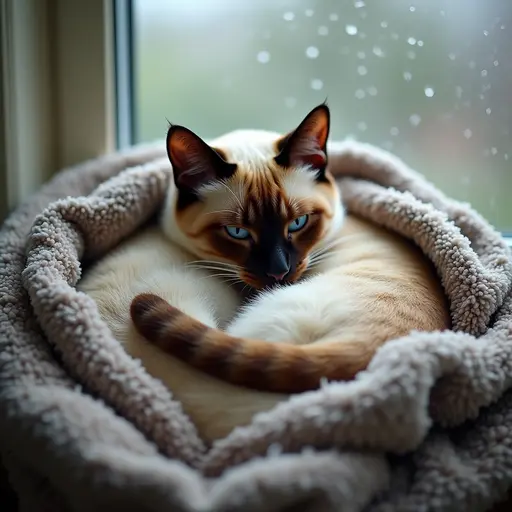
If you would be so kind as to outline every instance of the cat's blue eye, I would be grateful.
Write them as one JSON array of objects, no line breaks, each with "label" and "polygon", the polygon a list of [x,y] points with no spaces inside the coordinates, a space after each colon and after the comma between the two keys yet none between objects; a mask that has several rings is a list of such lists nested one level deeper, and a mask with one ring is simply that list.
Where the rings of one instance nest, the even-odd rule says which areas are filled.
[{"label": "cat's blue eye", "polygon": [[250,238],[250,234],[249,231],[243,228],[236,226],[225,226],[226,231],[231,237],[235,239],[244,240]]},{"label": "cat's blue eye", "polygon": [[302,229],[306,224],[308,220],[308,215],[303,215],[299,217],[298,217],[291,222],[288,226],[288,231],[289,233],[298,231]]}]

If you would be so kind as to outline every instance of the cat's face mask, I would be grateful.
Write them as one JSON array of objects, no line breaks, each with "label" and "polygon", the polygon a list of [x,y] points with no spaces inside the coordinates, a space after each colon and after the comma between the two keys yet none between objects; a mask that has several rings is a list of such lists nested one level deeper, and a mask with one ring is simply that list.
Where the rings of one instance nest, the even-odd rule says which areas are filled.
[{"label": "cat's face mask", "polygon": [[175,220],[186,247],[203,260],[212,262],[212,270],[216,270],[218,275],[234,282],[239,281],[258,289],[281,283],[292,283],[299,279],[311,263],[315,248],[339,227],[343,213],[340,197],[332,176],[327,171],[326,143],[329,131],[329,111],[327,105],[321,105],[310,112],[296,130],[283,137],[265,132],[254,132],[254,142],[247,144],[247,137],[238,146],[232,133],[224,148],[221,138],[215,148],[210,146],[191,131],[181,126],[171,126],[167,138],[168,155],[173,167],[175,189]]}]

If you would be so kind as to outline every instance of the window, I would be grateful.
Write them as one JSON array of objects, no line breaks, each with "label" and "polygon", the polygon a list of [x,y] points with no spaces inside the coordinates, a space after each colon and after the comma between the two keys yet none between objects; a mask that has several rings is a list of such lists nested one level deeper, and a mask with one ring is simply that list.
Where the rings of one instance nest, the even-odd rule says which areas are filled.
[{"label": "window", "polygon": [[332,138],[351,136],[391,150],[427,176],[449,195],[470,202],[501,230],[512,230],[512,155],[511,118],[512,64],[507,52],[512,45],[512,5],[502,0],[391,0],[384,2],[346,0],[133,0],[133,116],[136,142],[164,137],[168,120],[187,126],[207,138],[242,126],[286,131],[293,127],[310,108],[327,98],[333,114]]},{"label": "window", "polygon": [[114,116],[113,59],[113,0],[89,0],[85,2],[26,0],[0,0],[0,222],[18,204],[34,192],[59,169],[113,150],[115,130]]}]

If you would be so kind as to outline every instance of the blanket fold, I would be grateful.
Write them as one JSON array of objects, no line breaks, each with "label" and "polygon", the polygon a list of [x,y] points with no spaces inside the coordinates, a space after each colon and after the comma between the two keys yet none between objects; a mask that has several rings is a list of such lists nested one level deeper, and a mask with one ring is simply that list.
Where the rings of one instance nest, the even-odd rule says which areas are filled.
[{"label": "blanket fold", "polygon": [[0,451],[13,486],[28,510],[107,510],[115,506],[137,511],[346,510],[355,511],[483,510],[502,497],[512,482],[512,396],[512,263],[509,249],[499,233],[466,204],[450,199],[395,157],[370,145],[348,141],[329,145],[329,165],[340,183],[348,210],[400,234],[415,243],[434,264],[450,304],[454,330],[440,333],[414,333],[383,345],[366,371],[350,383],[330,383],[315,391],[294,396],[207,448],[171,391],[149,375],[139,362],[129,357],[101,319],[94,301],[74,288],[80,277],[83,263],[98,258],[143,225],[156,213],[163,201],[171,171],[162,142],[140,146],[62,172],[5,222],[0,237]]}]

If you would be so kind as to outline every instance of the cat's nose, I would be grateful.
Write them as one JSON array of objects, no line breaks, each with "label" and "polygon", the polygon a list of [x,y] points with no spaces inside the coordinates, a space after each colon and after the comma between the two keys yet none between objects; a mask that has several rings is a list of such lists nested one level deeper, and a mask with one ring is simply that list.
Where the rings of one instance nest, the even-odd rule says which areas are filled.
[{"label": "cat's nose", "polygon": [[266,271],[267,276],[277,281],[282,281],[285,276],[289,273],[290,269],[290,255],[284,248],[280,246],[276,246],[272,252],[271,252]]},{"label": "cat's nose", "polygon": [[270,277],[274,279],[276,281],[282,281],[287,274],[288,274],[288,269],[287,271],[280,273],[267,273],[268,277]]}]

